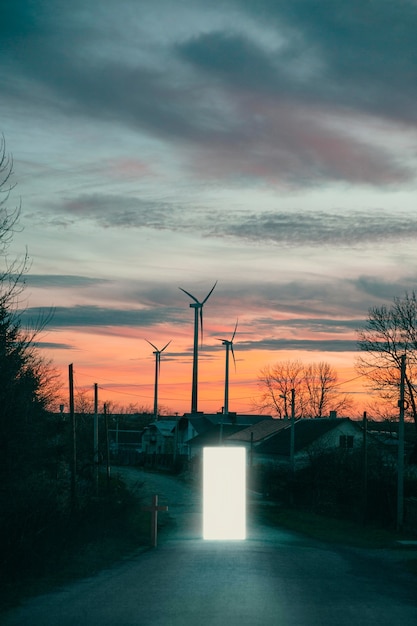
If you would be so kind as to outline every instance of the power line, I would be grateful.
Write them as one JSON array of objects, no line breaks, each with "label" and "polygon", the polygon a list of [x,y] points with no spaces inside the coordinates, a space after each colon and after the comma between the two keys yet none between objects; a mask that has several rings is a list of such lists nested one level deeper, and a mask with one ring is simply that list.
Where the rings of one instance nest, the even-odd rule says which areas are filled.
[{"label": "power line", "polygon": [[378,370],[378,368],[374,368],[376,369],[372,370],[367,374],[362,374],[355,377],[349,380],[341,382],[334,385],[334,387],[342,386],[342,385],[350,383],[362,378],[369,376],[369,374],[372,374],[373,372]]}]

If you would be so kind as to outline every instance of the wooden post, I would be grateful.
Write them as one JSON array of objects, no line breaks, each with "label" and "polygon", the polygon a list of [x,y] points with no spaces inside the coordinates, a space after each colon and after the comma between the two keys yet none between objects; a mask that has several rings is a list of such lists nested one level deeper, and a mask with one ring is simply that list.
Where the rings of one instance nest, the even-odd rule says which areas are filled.
[{"label": "wooden post", "polygon": [[111,470],[110,469],[110,461],[109,438],[109,431],[108,420],[107,405],[105,402],[104,405],[105,429],[106,437],[106,459],[107,481],[107,487],[108,493],[110,490],[110,475]]},{"label": "wooden post", "polygon": [[400,397],[398,404],[399,408],[398,450],[397,492],[397,523],[396,527],[398,531],[402,530],[404,519],[404,415],[406,407],[405,393],[406,357],[404,353],[401,357]]},{"label": "wooden post", "polygon": [[76,504],[76,466],[77,462],[76,439],[76,421],[74,407],[74,396],[73,373],[73,364],[69,364],[69,402],[70,412],[72,449],[71,460],[71,507],[74,511]]},{"label": "wooden post", "polygon": [[158,495],[154,495],[152,499],[152,506],[142,507],[142,510],[151,512],[151,546],[156,548],[157,544],[157,527],[158,511],[168,511],[168,506],[158,506]]},{"label": "wooden post", "polygon": [[291,471],[294,476],[295,470],[295,389],[291,389],[291,414],[290,447],[290,461]]},{"label": "wooden post", "polygon": [[98,436],[98,384],[94,382],[94,417],[93,448],[94,470],[95,486],[96,496],[98,496],[99,486],[99,459]]},{"label": "wooden post", "polygon": [[363,473],[363,523],[366,523],[367,519],[368,485],[368,454],[367,431],[367,415],[366,410],[363,414]]}]

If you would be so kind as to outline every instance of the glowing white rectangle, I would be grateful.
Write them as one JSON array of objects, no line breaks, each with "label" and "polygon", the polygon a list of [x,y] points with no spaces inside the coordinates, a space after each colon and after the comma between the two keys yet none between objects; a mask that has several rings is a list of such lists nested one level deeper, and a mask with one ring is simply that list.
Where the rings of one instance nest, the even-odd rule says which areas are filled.
[{"label": "glowing white rectangle", "polygon": [[203,449],[203,538],[207,540],[241,540],[246,538],[246,450],[242,447],[208,447]]}]

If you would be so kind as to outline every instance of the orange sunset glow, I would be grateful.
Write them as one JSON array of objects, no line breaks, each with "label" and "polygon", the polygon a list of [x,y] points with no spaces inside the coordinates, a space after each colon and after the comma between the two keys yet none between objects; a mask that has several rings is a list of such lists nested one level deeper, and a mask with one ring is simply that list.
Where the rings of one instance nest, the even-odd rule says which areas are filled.
[{"label": "orange sunset glow", "polygon": [[[99,384],[99,405],[107,401],[122,409],[133,407],[151,409],[153,405],[155,360],[151,346],[133,329],[125,329],[116,335],[110,329],[100,330],[95,334],[87,334],[81,331],[56,331],[47,337],[58,343],[65,342],[77,347],[72,350],[76,393],[84,393],[92,399],[94,383]],[[237,333],[234,344],[236,367],[232,364],[230,368],[229,396],[229,409],[241,413],[258,413],[256,402],[261,393],[258,379],[261,369],[278,361],[300,359],[304,364],[325,360],[336,369],[341,392],[351,394],[355,407],[355,415],[360,415],[366,408],[369,392],[363,388],[363,382],[354,369],[354,353],[320,353],[301,351],[279,351],[275,352],[258,350],[239,352],[239,333]],[[162,355],[159,382],[159,404],[172,414],[190,412],[191,400],[192,349],[191,342],[192,326],[190,323],[190,337],[173,338],[172,343]],[[224,347],[212,336],[227,337],[231,330],[217,326],[206,340],[199,353],[199,368],[198,409],[205,412],[221,412],[224,402],[224,380],[225,360]],[[65,404],[68,361],[68,351],[56,349],[53,353],[55,365],[61,373],[63,384],[62,397]],[[152,334],[152,343],[161,348],[170,340],[165,333],[159,337]],[[243,337],[246,330],[242,327]]]}]

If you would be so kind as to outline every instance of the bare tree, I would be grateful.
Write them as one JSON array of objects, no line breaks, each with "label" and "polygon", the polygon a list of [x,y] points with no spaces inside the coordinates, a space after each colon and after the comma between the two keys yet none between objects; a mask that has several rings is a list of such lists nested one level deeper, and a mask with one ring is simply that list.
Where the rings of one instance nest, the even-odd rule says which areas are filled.
[{"label": "bare tree", "polygon": [[0,137],[0,252],[3,253],[12,239],[20,214],[20,206],[11,209],[7,206],[10,194],[15,185],[12,183],[13,163],[13,157],[6,152],[6,144],[3,134]]},{"label": "bare tree", "polygon": [[296,391],[297,402],[300,403],[301,396],[299,392],[303,370],[303,364],[297,360],[288,360],[265,366],[261,371],[259,377],[259,385],[262,392],[260,399],[256,403],[258,410],[270,411],[280,418],[289,417],[291,410],[290,404],[291,400],[291,388]]},{"label": "bare tree", "polygon": [[337,374],[335,369],[325,362],[313,363],[305,365],[299,360],[287,360],[262,368],[259,378],[259,385],[262,391],[261,399],[255,403],[257,408],[263,411],[269,410],[281,418],[289,416],[291,412],[291,389],[295,390],[295,413],[297,417],[323,417],[332,411],[349,410],[352,404],[348,397],[338,391]]},{"label": "bare tree", "polygon": [[406,354],[405,393],[410,413],[417,427],[417,408],[416,395],[417,373],[417,301],[416,294],[413,290],[412,294],[405,293],[403,298],[394,298],[391,307],[382,306],[369,309],[368,316],[365,327],[357,331],[358,339],[358,346],[362,353],[358,358],[356,364],[358,372],[366,377],[371,388],[379,393],[381,397],[388,401],[396,404],[398,398],[402,355]]},{"label": "bare tree", "polygon": [[9,208],[8,203],[11,192],[16,185],[12,182],[13,172],[13,159],[11,155],[7,153],[5,140],[3,135],[0,135],[0,255],[2,258],[2,262],[0,266],[0,306],[8,308],[16,306],[18,299],[24,288],[24,283],[23,276],[28,270],[28,257],[27,252],[22,259],[16,259],[9,261],[7,257],[7,249],[12,240],[13,236],[16,231],[21,209],[20,204],[13,208]]},{"label": "bare tree", "polygon": [[346,411],[352,408],[352,403],[348,396],[338,391],[338,379],[336,370],[327,362],[323,361],[307,365],[304,370],[303,385],[305,397],[305,407],[310,417],[323,417],[330,414],[330,411]]}]

